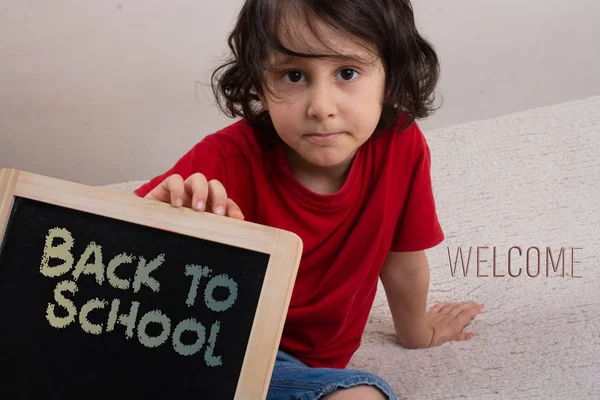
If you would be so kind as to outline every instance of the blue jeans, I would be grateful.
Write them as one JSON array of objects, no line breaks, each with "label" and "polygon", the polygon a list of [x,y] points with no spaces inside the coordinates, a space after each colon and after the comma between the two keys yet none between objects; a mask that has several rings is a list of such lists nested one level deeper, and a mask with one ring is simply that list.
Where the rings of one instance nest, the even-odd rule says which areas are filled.
[{"label": "blue jeans", "polygon": [[369,385],[377,388],[391,400],[398,400],[387,382],[373,374],[356,370],[321,368],[311,368],[297,359],[279,350],[276,360],[266,400],[316,400],[330,394],[336,390],[361,385]]}]

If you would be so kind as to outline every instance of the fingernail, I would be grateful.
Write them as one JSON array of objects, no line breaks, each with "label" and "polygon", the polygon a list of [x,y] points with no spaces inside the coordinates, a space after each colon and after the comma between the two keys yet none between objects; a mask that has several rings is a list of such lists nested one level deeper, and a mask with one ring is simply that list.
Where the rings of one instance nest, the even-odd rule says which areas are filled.
[{"label": "fingernail", "polygon": [[201,200],[196,203],[196,208],[200,210],[204,210],[205,208],[205,202]]},{"label": "fingernail", "polygon": [[222,215],[224,214],[225,210],[224,206],[220,205],[216,207],[214,212],[217,214]]},{"label": "fingernail", "polygon": [[177,207],[181,207],[182,205],[182,200],[180,199],[176,199],[174,203],[175,206]]}]

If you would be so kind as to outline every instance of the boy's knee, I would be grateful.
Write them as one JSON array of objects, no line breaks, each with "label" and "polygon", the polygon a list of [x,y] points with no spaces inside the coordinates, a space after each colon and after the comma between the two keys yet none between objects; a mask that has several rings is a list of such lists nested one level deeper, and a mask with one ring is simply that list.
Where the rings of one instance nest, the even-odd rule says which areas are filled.
[{"label": "boy's knee", "polygon": [[373,386],[365,385],[358,386],[345,389],[341,389],[337,390],[333,393],[323,398],[323,400],[387,400],[387,396],[386,396],[377,388]]}]

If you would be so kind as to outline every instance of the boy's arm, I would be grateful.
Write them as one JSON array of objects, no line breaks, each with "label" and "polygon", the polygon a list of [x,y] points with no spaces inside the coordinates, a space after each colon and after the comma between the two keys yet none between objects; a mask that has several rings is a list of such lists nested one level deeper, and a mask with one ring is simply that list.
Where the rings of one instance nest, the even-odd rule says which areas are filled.
[{"label": "boy's arm", "polygon": [[380,274],[392,316],[396,333],[402,346],[408,348],[418,348],[429,347],[433,336],[433,329],[426,321],[426,309],[429,281],[429,264],[424,251],[414,252],[389,252]]},{"label": "boy's arm", "polygon": [[476,315],[482,312],[482,306],[472,302],[450,303],[441,303],[434,306],[427,314],[426,309],[429,281],[429,264],[424,251],[413,252],[389,252],[380,275],[386,294],[390,308],[397,336],[401,344],[407,348],[422,348],[436,346],[449,341],[467,340],[474,335],[470,332],[462,332]]}]

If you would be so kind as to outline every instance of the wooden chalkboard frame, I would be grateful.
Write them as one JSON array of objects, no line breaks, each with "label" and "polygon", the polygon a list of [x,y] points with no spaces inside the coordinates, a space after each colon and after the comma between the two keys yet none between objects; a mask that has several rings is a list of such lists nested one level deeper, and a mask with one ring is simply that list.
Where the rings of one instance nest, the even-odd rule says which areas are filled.
[{"label": "wooden chalkboard frame", "polygon": [[[119,193],[14,169],[0,169],[0,244],[2,243],[15,196],[25,198],[145,226],[268,254],[269,260],[261,294],[257,307],[234,399],[264,399],[267,393],[274,364],[302,252],[302,242],[298,236],[290,232],[208,213],[201,213],[185,208],[177,209],[168,204],[140,198],[133,194]],[[259,321],[269,321],[268,325]]]}]

